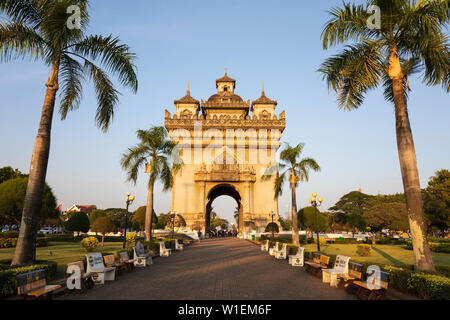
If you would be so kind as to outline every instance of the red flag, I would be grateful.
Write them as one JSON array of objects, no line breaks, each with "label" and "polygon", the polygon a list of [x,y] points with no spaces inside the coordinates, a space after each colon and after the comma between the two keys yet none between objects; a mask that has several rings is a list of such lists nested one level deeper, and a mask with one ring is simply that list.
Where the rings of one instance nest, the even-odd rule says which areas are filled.
[{"label": "red flag", "polygon": [[59,205],[57,209],[61,214],[62,211],[62,204],[59,204]]}]

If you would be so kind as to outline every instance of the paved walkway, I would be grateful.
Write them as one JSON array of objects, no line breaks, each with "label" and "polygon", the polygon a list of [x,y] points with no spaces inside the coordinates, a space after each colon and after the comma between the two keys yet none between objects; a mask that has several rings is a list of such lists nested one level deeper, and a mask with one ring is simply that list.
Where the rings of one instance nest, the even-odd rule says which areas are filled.
[{"label": "paved walkway", "polygon": [[278,260],[259,250],[261,248],[246,240],[232,238],[214,239],[203,240],[190,246],[183,251],[177,252],[170,257],[154,259],[154,265],[146,268],[136,268],[134,272],[125,274],[112,282],[108,282],[102,286],[98,286],[84,295],[73,295],[64,296],[58,299],[129,299],[194,300],[198,299],[211,300],[238,300],[259,299],[266,300],[325,299],[341,299],[354,300],[356,296],[346,294],[345,290],[330,287],[329,284],[323,284],[321,280],[309,274],[302,268],[291,267],[286,260]]}]

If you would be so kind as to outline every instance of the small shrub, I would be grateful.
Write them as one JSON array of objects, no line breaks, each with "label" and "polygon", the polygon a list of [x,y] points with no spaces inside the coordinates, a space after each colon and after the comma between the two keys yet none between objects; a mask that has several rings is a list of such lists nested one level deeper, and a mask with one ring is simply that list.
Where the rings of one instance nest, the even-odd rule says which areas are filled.
[{"label": "small shrub", "polygon": [[[324,237],[320,236],[319,237],[319,242],[320,246],[325,246],[327,243],[326,239]],[[315,236],[314,241],[314,243],[318,244],[317,243],[317,239]]]},{"label": "small shrub", "polygon": [[357,245],[357,254],[361,256],[369,256],[371,254],[371,250],[372,250],[370,245],[366,244],[361,244]]},{"label": "small shrub", "polygon": [[127,233],[126,238],[126,246],[128,247],[132,246],[131,247],[135,246],[137,240],[137,236],[136,233]]},{"label": "small shrub", "polygon": [[82,247],[86,249],[87,252],[91,252],[94,248],[98,246],[99,242],[97,238],[95,237],[87,237],[83,239],[82,239],[80,243]]}]

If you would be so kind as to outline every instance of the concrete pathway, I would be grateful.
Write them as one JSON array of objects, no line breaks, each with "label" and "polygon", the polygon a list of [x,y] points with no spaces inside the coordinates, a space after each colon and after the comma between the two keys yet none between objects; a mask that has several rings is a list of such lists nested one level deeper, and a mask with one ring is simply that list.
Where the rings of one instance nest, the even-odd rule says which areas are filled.
[{"label": "concrete pathway", "polygon": [[126,273],[112,282],[108,282],[102,286],[97,286],[83,295],[71,295],[63,296],[57,299],[86,299],[90,300],[103,299],[121,299],[196,300],[248,300],[252,299],[271,300],[331,299],[336,300],[355,300],[356,296],[346,294],[345,290],[333,288],[308,273],[302,268],[291,267],[286,260],[278,260],[261,251],[259,247],[249,241],[235,238],[220,238],[203,240],[190,246],[183,251],[174,253],[171,257],[154,259],[154,265],[146,268],[136,268],[134,272]]}]

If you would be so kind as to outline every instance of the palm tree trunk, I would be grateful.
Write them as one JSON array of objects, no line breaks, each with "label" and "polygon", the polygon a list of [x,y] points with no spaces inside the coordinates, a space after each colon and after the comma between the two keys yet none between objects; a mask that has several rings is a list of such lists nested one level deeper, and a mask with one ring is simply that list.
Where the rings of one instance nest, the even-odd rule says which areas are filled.
[{"label": "palm tree trunk", "polygon": [[[145,227],[146,241],[151,241],[152,237],[152,233],[153,213],[153,195],[154,183],[150,183],[149,186],[148,193],[146,210],[145,221]],[[152,175],[150,179],[152,180]]]},{"label": "palm tree trunk", "polygon": [[[296,196],[295,181],[291,181],[292,197],[292,237],[293,245],[296,246],[300,246],[299,239],[298,219],[297,214]],[[291,175],[291,179],[293,179],[296,177],[293,175]]]},{"label": "palm tree trunk", "polygon": [[40,218],[40,213],[47,169],[50,149],[51,127],[54,109],[56,94],[58,87],[58,80],[59,62],[55,62],[51,71],[51,75],[47,84],[47,88],[39,126],[31,161],[30,170],[20,228],[18,240],[12,261],[12,265],[16,265],[34,263],[36,256],[36,249],[35,245],[38,225]]},{"label": "palm tree trunk", "polygon": [[397,142],[398,152],[402,176],[409,222],[412,239],[413,248],[416,270],[435,270],[429,246],[427,240],[425,229],[423,205],[414,143],[408,115],[406,99],[404,94],[403,79],[404,76],[401,67],[396,46],[390,47],[389,70],[389,76],[392,82],[395,108]]}]

